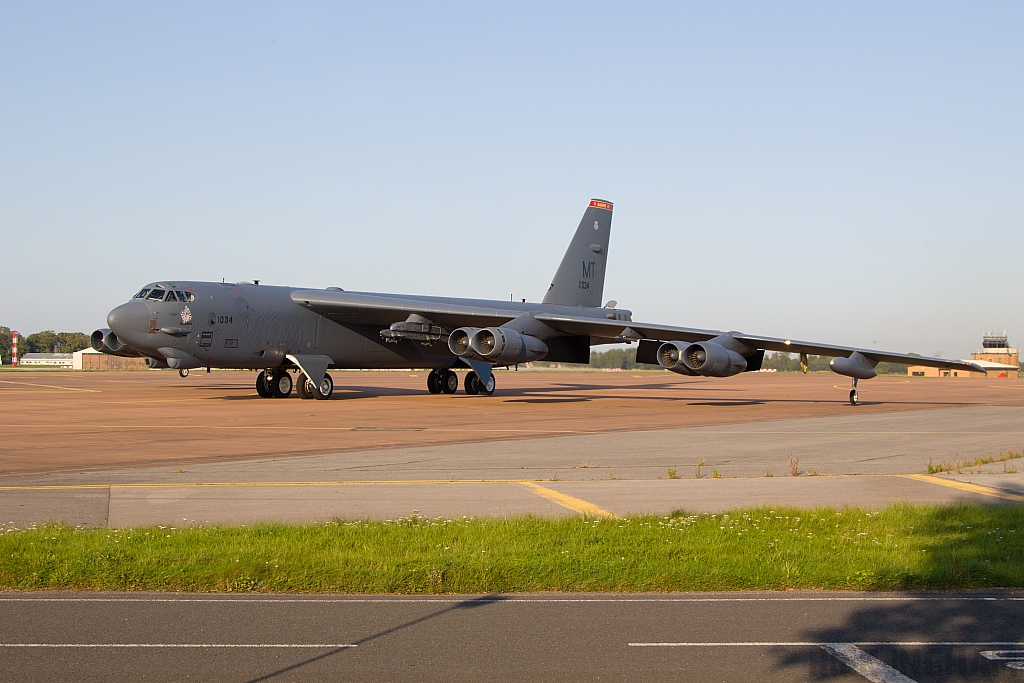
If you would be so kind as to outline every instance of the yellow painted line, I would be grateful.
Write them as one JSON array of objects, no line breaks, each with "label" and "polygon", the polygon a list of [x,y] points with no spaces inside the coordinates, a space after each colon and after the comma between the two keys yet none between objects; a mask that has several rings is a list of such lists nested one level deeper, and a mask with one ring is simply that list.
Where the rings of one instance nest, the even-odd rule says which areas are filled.
[{"label": "yellow painted line", "polygon": [[590,503],[580,499],[560,493],[551,489],[541,486],[534,482],[523,481],[522,484],[538,495],[549,500],[561,506],[583,515],[587,515],[597,517],[617,518],[617,516]]},{"label": "yellow painted line", "polygon": [[906,475],[897,475],[902,477],[949,487],[988,496],[1019,502],[1024,502],[1024,495],[1010,493],[986,486],[928,475],[920,474],[910,474]]},{"label": "yellow painted line", "polygon": [[[2,486],[0,491],[69,490],[104,489],[158,489],[212,487],[319,487],[381,485],[443,485],[466,484],[532,484],[529,480],[511,479],[485,479],[481,480],[412,480],[324,481],[256,482],[210,482],[115,484],[93,484]],[[567,499],[576,500],[566,496]],[[561,495],[551,491],[555,495]]]},{"label": "yellow painted line", "polygon": [[3,383],[23,386],[40,387],[54,389],[59,389],[63,390],[93,393],[101,393],[101,390],[97,390],[65,387],[63,386],[40,384],[22,382],[18,382],[7,380],[0,380]]}]

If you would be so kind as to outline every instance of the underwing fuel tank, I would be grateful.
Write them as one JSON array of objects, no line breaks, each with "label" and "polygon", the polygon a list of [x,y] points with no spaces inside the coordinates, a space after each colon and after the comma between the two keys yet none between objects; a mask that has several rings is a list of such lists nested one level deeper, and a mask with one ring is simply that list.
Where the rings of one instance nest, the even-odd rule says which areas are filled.
[{"label": "underwing fuel tank", "polygon": [[854,352],[848,358],[837,357],[830,360],[829,365],[830,369],[838,374],[854,378],[867,380],[875,377],[877,373],[875,369],[876,361],[873,361],[859,352]]}]

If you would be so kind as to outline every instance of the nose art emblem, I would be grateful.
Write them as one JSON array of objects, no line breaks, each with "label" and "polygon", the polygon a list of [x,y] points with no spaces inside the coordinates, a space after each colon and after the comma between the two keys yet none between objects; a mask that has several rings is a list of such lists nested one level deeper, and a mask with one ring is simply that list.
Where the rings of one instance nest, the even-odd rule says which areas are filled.
[{"label": "nose art emblem", "polygon": [[192,313],[187,305],[180,313],[182,324],[186,324],[191,322],[192,318]]}]

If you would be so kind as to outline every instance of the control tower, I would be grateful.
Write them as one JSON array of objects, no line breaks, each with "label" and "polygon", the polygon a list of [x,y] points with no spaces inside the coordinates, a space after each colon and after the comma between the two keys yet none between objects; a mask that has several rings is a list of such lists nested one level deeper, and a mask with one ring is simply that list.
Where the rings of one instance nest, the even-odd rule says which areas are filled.
[{"label": "control tower", "polygon": [[920,366],[908,366],[908,375],[914,377],[985,377],[992,379],[1018,378],[1020,367],[1020,350],[1009,346],[1008,337],[1005,331],[1000,334],[986,332],[983,336],[982,349],[972,352],[971,361],[986,369],[987,374],[977,372],[942,369]]},{"label": "control tower", "polygon": [[983,338],[982,349],[972,352],[972,360],[985,367],[987,363],[993,363],[1014,368],[994,368],[989,370],[989,377],[1018,377],[1020,364],[1020,352],[1019,348],[1010,347],[1007,334],[1004,330],[1002,333],[984,333]]}]

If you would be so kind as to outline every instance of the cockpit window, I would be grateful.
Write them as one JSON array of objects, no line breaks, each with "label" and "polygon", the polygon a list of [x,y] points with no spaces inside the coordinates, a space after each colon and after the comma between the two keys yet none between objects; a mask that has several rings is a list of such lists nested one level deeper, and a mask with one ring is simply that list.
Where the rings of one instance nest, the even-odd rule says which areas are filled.
[{"label": "cockpit window", "polygon": [[164,291],[159,289],[153,289],[149,294],[147,298],[148,300],[159,301],[163,300]]},{"label": "cockpit window", "polygon": [[188,293],[181,291],[175,291],[179,302],[189,302],[194,301],[194,294]]},{"label": "cockpit window", "polygon": [[143,289],[132,298],[137,299],[143,299],[148,295],[149,291],[149,289]]},{"label": "cockpit window", "polygon": [[176,301],[176,297],[174,291],[168,291],[166,297],[165,301],[169,302],[173,302]]}]

